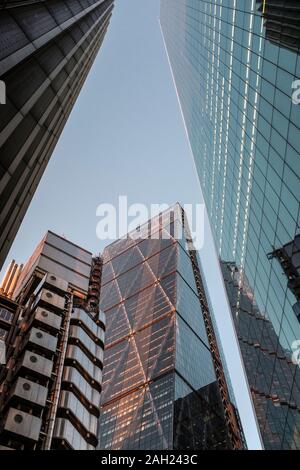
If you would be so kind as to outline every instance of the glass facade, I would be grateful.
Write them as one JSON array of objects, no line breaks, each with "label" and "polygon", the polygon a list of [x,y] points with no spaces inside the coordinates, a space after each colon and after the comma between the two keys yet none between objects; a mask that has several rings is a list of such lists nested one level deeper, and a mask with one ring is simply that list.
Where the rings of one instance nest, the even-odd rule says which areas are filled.
[{"label": "glass facade", "polygon": [[6,83],[6,104],[0,105],[0,197],[0,268],[3,263],[49,160],[60,135],[104,38],[109,23],[114,0],[47,0],[26,2],[10,1],[0,1],[0,79]]},{"label": "glass facade", "polygon": [[[256,409],[259,424],[264,430],[264,443],[267,448],[278,449],[285,447],[293,449],[299,448],[300,442],[299,428],[300,424],[299,404],[300,400],[300,371],[298,366],[293,363],[290,353],[278,343],[278,337],[270,320],[260,312],[255,302],[252,291],[247,281],[235,264],[231,263],[223,263],[222,268],[229,299],[233,309],[233,317],[237,332],[254,403]],[[291,383],[295,384],[291,394]],[[242,288],[239,288],[242,276]]]},{"label": "glass facade", "polygon": [[106,314],[106,331],[99,435],[100,449],[227,449],[243,446],[240,430],[235,428],[236,435],[231,437],[232,428],[226,419],[228,410],[223,405],[200,300],[190,254],[185,248],[184,237],[180,239],[174,234],[180,229],[182,212],[178,205],[149,222],[142,230],[153,230],[151,223],[156,226],[155,238],[137,237],[135,232],[109,246],[104,250],[100,307]]},{"label": "glass facade", "polygon": [[266,393],[266,407],[260,407],[253,393],[253,397],[265,447],[272,449],[289,449],[300,448],[299,436],[300,430],[293,408],[300,410],[298,395],[299,385],[295,366],[282,368],[285,396],[289,395],[288,404],[277,402],[282,414],[280,427],[273,425],[274,404],[271,397],[278,393],[278,374],[282,353],[291,362],[294,342],[300,339],[300,327],[297,312],[297,297],[279,259],[272,254],[288,244],[294,244],[299,234],[300,166],[300,106],[292,99],[296,81],[300,79],[299,26],[300,5],[298,1],[228,0],[161,0],[161,23],[166,46],[184,118],[219,255],[222,260],[233,262],[241,274],[238,289],[238,298],[232,315],[243,315],[240,305],[244,296],[243,291],[249,284],[253,298],[251,309],[260,312],[267,321],[250,322],[247,330],[244,323],[242,335],[237,324],[238,335],[251,342],[252,327],[257,328],[258,337],[269,336],[268,341],[273,344],[268,369],[263,369],[264,351],[247,368],[250,387],[254,387],[253,376],[260,375],[262,393]]}]

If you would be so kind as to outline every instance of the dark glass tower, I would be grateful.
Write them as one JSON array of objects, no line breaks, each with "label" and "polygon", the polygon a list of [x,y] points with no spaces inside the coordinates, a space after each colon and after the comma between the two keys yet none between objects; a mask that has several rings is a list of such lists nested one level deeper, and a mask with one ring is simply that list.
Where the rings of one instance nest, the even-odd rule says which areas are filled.
[{"label": "dark glass tower", "polygon": [[188,230],[185,225],[184,236],[180,236],[184,214],[181,207],[177,205],[150,221],[138,231],[132,232],[125,238],[113,243],[104,250],[100,307],[106,314],[106,328],[102,401],[100,416],[99,440],[101,449],[241,449],[244,444],[235,408],[231,402],[201,278],[196,254],[191,246],[187,249]]},{"label": "dark glass tower", "polygon": [[300,46],[300,8],[298,0],[284,0],[286,1],[278,0],[269,1],[263,0],[257,0],[258,3],[265,22],[266,38],[275,44],[285,47],[299,54]]},{"label": "dark glass tower", "polygon": [[0,268],[4,261],[65,124],[104,38],[110,19],[113,7],[113,0],[82,0],[10,1],[0,0],[0,79],[6,83],[6,104],[0,105]]},{"label": "dark glass tower", "polygon": [[[294,342],[300,338],[299,317],[295,305],[298,299],[294,289],[277,255],[282,247],[294,245],[299,233],[300,214],[299,210],[300,190],[300,108],[292,99],[295,83],[300,77],[299,32],[299,19],[300,5],[298,1],[218,0],[161,0],[161,23],[166,46],[197,170],[208,212],[215,241],[221,260],[232,262],[242,274],[238,288],[243,298],[245,278],[250,289],[257,309],[272,326],[273,351],[283,351],[291,360]],[[299,436],[300,428],[296,421],[289,430],[294,413],[288,406],[281,411],[287,415],[284,424],[272,429],[273,439],[269,439],[268,430],[271,426],[271,413],[255,406],[266,448],[300,448]],[[269,397],[277,393],[277,370],[281,360],[274,354],[269,357],[269,367],[262,371]],[[289,374],[284,367],[282,373],[286,391],[291,397],[299,397],[299,383],[294,374]],[[265,334],[264,321],[256,321],[255,325],[261,338]],[[252,362],[252,376],[260,373],[260,362]],[[251,338],[251,330],[243,332],[243,338]],[[233,305],[233,315],[240,307]],[[295,398],[299,410],[300,402]],[[248,369],[250,385],[252,380]],[[286,406],[278,402],[276,406]]]},{"label": "dark glass tower", "polygon": [[[223,263],[222,268],[229,299],[233,312],[233,317],[239,340],[240,346],[259,423],[264,430],[264,441],[267,448],[277,449],[288,446],[292,449],[297,449],[300,445],[300,410],[299,406],[300,400],[300,369],[293,361],[289,352],[284,349],[278,342],[278,337],[270,320],[258,310],[251,288],[239,269],[232,263]],[[291,394],[290,383],[296,384]]]}]

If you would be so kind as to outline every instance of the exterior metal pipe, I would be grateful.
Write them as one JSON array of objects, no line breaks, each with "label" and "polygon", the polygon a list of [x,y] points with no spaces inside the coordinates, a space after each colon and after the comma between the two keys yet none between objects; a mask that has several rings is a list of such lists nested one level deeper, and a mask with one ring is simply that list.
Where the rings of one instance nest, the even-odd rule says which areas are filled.
[{"label": "exterior metal pipe", "polygon": [[14,277],[13,277],[8,291],[7,292],[7,296],[10,297],[13,295],[15,287],[20,276],[23,266],[24,265],[19,265],[21,266],[17,266]]},{"label": "exterior metal pipe", "polygon": [[14,262],[12,269],[9,276],[5,287],[4,294],[8,295],[7,294],[9,290],[14,277],[17,269],[18,268],[18,264]]},{"label": "exterior metal pipe", "polygon": [[65,357],[67,349],[71,317],[72,313],[73,305],[73,295],[71,292],[63,325],[63,334],[61,343],[60,347],[61,351],[59,357],[57,365],[56,370],[57,377],[55,383],[53,393],[52,403],[50,408],[48,426],[47,424],[46,438],[42,448],[45,450],[50,450],[52,442],[55,422],[60,394],[63,374],[64,365]]},{"label": "exterior metal pipe", "polygon": [[15,263],[15,260],[12,260],[9,265],[6,271],[3,279],[0,286],[0,290],[1,292],[5,292],[5,289],[12,270]]}]

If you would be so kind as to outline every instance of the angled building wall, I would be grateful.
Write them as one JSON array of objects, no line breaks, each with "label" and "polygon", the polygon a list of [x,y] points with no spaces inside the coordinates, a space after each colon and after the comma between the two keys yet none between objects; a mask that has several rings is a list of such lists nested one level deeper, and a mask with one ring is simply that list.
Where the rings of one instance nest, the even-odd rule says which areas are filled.
[{"label": "angled building wall", "polygon": [[108,27],[113,7],[113,0],[50,0],[25,2],[0,1],[0,79],[6,83],[6,104],[0,105],[0,255],[0,268],[4,261],[57,142],[101,45]]},{"label": "angled building wall", "polygon": [[195,253],[191,248],[187,249],[188,229],[180,236],[183,219],[182,209],[177,205],[152,220],[135,232],[107,247],[103,253],[103,267],[100,305],[106,316],[106,334],[99,436],[99,449],[177,449],[186,450],[243,448],[244,444],[235,409],[231,402],[212,325]]},{"label": "angled building wall", "polygon": [[289,351],[284,349],[279,343],[278,337],[270,320],[259,311],[248,283],[234,263],[223,262],[222,267],[228,296],[232,309],[233,319],[236,329],[254,403],[260,427],[263,431],[263,437],[266,448],[277,450],[288,445],[293,449],[297,449],[300,444],[300,435],[298,430],[300,425],[300,369],[294,362]]},{"label": "angled building wall", "polygon": [[[290,243],[299,236],[300,166],[300,106],[292,102],[295,81],[300,80],[299,19],[300,6],[298,1],[220,0],[161,0],[161,26],[181,107],[216,245],[221,260],[233,262],[247,280],[258,309],[272,325],[276,342],[274,349],[288,351],[291,359],[294,342],[300,338],[300,323],[294,310],[297,297],[276,257],[268,256]],[[278,427],[271,441],[265,429],[272,426],[268,413],[261,419],[261,410],[256,408],[266,448],[300,449],[298,437],[300,429],[296,422],[291,433],[287,427]],[[274,366],[264,371],[271,392],[277,387],[276,368],[279,364],[275,354],[272,359]],[[284,369],[287,392],[297,397],[299,385]],[[257,322],[257,327],[263,335],[263,322]],[[241,296],[245,286],[240,284]]]}]

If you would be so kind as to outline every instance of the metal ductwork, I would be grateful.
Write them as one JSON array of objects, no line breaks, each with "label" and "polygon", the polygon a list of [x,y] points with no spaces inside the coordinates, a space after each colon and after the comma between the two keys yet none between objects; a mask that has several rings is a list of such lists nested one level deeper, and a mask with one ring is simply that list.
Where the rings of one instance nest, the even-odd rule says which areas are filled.
[{"label": "metal ductwork", "polygon": [[[103,327],[96,323],[94,319],[90,317],[90,315],[83,309],[79,308],[75,308],[72,314],[72,320],[77,320],[79,324],[83,323],[87,330],[89,330],[93,336],[94,335],[97,339],[100,339],[103,343],[104,339],[104,332]],[[105,319],[103,311],[101,316],[100,321],[104,324]]]},{"label": "metal ductwork", "polygon": [[84,427],[87,435],[93,435],[96,439],[97,433],[98,418],[89,412],[86,408],[80,401],[72,392],[66,391],[62,391],[60,396],[59,407],[62,409],[67,410],[72,413],[79,425]]},{"label": "metal ductwork", "polygon": [[48,391],[47,387],[45,387],[26,378],[19,377],[16,382],[11,392],[10,397],[18,397],[25,401],[32,402],[36,406],[44,407],[46,404],[46,402]]},{"label": "metal ductwork", "polygon": [[4,421],[4,425],[3,430],[8,432],[22,436],[29,440],[38,441],[42,422],[43,421],[39,418],[23,411],[11,407]]},{"label": "metal ductwork", "polygon": [[40,349],[44,351],[53,353],[56,351],[58,339],[54,336],[47,333],[46,332],[34,327],[32,327],[28,336],[27,340],[27,344],[32,344],[35,348]]},{"label": "metal ductwork", "polygon": [[62,442],[62,443],[66,443],[69,448],[79,450],[95,450],[95,447],[88,443],[76,429],[69,420],[62,418],[57,418],[55,424],[53,438],[58,440]]},{"label": "metal ductwork", "polygon": [[[54,240],[58,239],[57,255],[61,256],[62,250],[71,255],[62,255],[56,265],[45,256],[41,263],[36,264],[38,248],[27,264],[18,283],[17,278],[19,268],[13,260],[1,285],[5,292],[13,292],[17,283],[18,298],[14,303],[19,312],[17,316],[5,309],[0,310],[0,326],[10,328],[9,337],[9,350],[5,372],[0,379],[1,392],[0,413],[3,417],[0,421],[0,449],[36,449],[45,450],[59,448],[82,450],[95,450],[97,443],[97,430],[100,411],[104,340],[105,318],[103,312],[99,312],[97,297],[100,291],[101,263],[100,257],[93,261],[91,255],[84,250],[80,250],[80,272],[62,268],[61,263],[72,255],[72,262],[76,259],[78,248],[74,245],[51,234],[51,243],[47,246],[48,254],[57,249],[52,246]],[[74,289],[74,285],[82,285],[81,277],[86,277],[86,291]],[[56,275],[63,272],[68,273],[68,281]],[[53,267],[53,272],[47,271],[43,267]],[[14,302],[6,297],[7,301]]]},{"label": "metal ductwork", "polygon": [[[80,342],[84,347],[97,362],[100,361],[103,363],[103,348],[97,345],[83,329],[79,326],[75,325],[71,325],[69,333],[69,337],[74,339],[76,341]],[[102,329],[101,331],[103,339],[104,341],[104,333]]]},{"label": "metal ductwork", "polygon": [[86,379],[82,375],[78,370],[73,367],[64,367],[63,382],[67,384],[73,388],[74,386],[84,398],[87,401],[96,408],[99,408],[100,404],[100,400],[101,396],[99,391],[92,387]]},{"label": "metal ductwork", "polygon": [[27,369],[36,374],[46,377],[50,378],[51,376],[53,366],[53,362],[50,360],[42,356],[37,354],[30,351],[26,351],[20,365],[26,369]]},{"label": "metal ductwork", "polygon": [[65,298],[54,293],[47,289],[41,289],[41,290],[34,302],[33,307],[37,306],[44,305],[52,310],[56,311],[60,314],[60,311],[64,310],[65,304]]},{"label": "metal ductwork", "polygon": [[58,331],[60,330],[61,325],[62,321],[62,317],[50,311],[40,307],[39,307],[35,310],[34,314],[34,318],[35,320],[43,325],[43,327],[52,329]]},{"label": "metal ductwork", "polygon": [[69,359],[71,363],[75,365],[77,363],[84,373],[87,374],[92,384],[93,383],[97,383],[99,387],[101,387],[102,379],[102,373],[101,369],[92,362],[83,352],[78,346],[74,345],[68,345],[66,356],[66,359]]},{"label": "metal ductwork", "polygon": [[51,290],[60,291],[61,293],[65,293],[68,289],[68,282],[60,278],[53,274],[49,273],[45,276],[44,281],[45,287],[50,289]]}]

